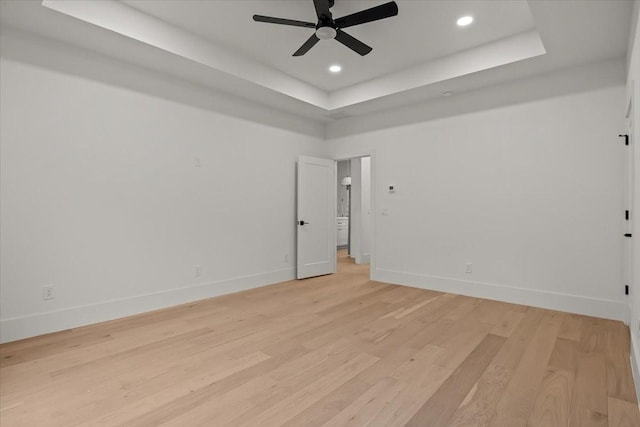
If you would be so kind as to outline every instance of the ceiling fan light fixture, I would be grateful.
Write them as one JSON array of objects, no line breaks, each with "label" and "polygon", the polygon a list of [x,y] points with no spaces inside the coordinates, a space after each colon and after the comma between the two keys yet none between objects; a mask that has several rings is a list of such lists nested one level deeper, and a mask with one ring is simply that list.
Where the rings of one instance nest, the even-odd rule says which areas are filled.
[{"label": "ceiling fan light fixture", "polygon": [[334,4],[335,0],[312,0],[316,13],[317,23],[260,15],[253,15],[253,20],[259,22],[315,29],[314,33],[293,53],[294,57],[303,56],[321,40],[327,40],[334,39],[349,49],[361,56],[365,56],[371,52],[372,48],[343,30],[350,27],[392,17],[398,15],[398,6],[394,0],[389,2],[334,19],[330,10]]},{"label": "ceiling fan light fixture", "polygon": [[337,33],[335,29],[331,27],[327,26],[323,26],[325,27],[319,27],[316,31],[316,36],[321,40],[326,40],[333,39],[335,38]]},{"label": "ceiling fan light fixture", "polygon": [[463,16],[458,19],[457,21],[457,25],[462,27],[470,25],[474,20],[474,19],[472,16],[468,15],[467,16]]}]

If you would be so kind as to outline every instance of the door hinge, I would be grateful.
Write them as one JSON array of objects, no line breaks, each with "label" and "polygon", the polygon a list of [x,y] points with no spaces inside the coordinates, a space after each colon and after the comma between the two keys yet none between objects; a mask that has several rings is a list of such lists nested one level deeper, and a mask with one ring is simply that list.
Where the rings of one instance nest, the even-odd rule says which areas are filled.
[{"label": "door hinge", "polygon": [[625,220],[627,220],[628,221],[630,217],[630,212],[629,210],[625,210]]},{"label": "door hinge", "polygon": [[632,236],[632,234],[631,233],[628,233],[624,234],[624,238],[625,237],[631,238]]},{"label": "door hinge", "polygon": [[618,137],[625,138],[625,146],[628,146],[629,144],[629,135],[627,134],[622,134],[617,136],[620,136]]},{"label": "door hinge", "polygon": [[629,295],[629,285],[625,285],[625,295]]}]

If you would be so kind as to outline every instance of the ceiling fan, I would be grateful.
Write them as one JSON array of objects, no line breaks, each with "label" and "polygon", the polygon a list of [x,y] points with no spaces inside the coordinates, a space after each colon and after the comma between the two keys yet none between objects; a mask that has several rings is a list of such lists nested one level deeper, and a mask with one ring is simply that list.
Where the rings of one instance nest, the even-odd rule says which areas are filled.
[{"label": "ceiling fan", "polygon": [[254,21],[284,25],[295,26],[310,28],[315,28],[315,32],[292,56],[301,56],[308,52],[319,40],[323,40],[334,39],[341,43],[352,50],[363,56],[371,52],[372,48],[364,43],[346,33],[342,29],[398,15],[398,9],[397,4],[393,1],[371,8],[342,17],[334,20],[330,8],[334,6],[334,0],[313,0],[318,20],[316,24],[302,21],[258,15],[253,16]]}]

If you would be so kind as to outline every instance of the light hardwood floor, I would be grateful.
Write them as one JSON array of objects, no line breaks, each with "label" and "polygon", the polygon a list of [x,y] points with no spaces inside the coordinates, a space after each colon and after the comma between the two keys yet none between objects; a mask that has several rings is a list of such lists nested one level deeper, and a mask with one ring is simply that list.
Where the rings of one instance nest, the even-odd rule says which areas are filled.
[{"label": "light hardwood floor", "polygon": [[368,281],[368,267],[354,265],[341,253],[339,274],[300,281],[288,282],[133,317],[16,342],[0,346],[0,426],[90,426],[113,425],[138,426],[403,426],[640,426],[640,417],[629,364],[629,332],[623,323],[541,309]]}]

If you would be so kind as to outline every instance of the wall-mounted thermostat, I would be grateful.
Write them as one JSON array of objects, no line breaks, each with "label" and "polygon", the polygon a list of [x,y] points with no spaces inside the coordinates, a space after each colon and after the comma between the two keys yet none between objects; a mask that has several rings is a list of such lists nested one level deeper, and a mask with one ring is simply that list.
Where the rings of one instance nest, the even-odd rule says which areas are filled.
[{"label": "wall-mounted thermostat", "polygon": [[389,185],[388,187],[388,191],[391,192],[395,192],[397,187],[396,185]]}]

